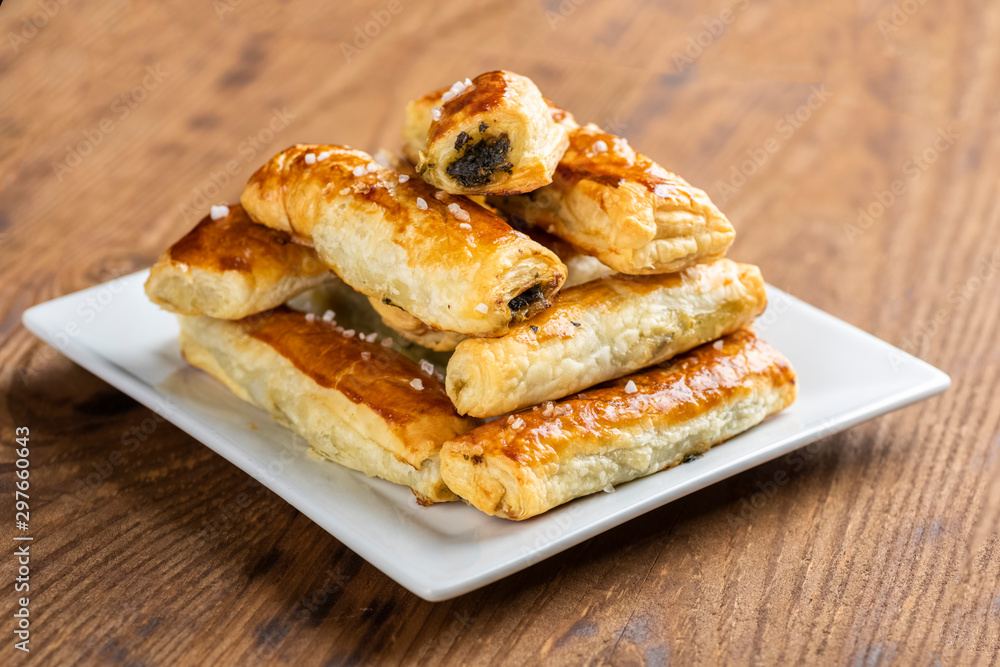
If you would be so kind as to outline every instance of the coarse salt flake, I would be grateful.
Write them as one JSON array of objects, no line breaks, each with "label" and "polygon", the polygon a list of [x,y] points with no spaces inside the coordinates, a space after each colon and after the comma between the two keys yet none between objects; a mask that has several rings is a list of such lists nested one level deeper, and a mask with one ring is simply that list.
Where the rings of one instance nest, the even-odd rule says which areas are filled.
[{"label": "coarse salt flake", "polygon": [[327,159],[332,153],[332,151],[323,151],[316,157],[317,161],[323,161]]},{"label": "coarse salt flake", "polygon": [[613,493],[615,492],[615,488],[610,483],[603,488],[604,493]]},{"label": "coarse salt flake", "polygon": [[437,190],[434,195],[436,199],[440,201],[444,201],[447,197],[447,193],[442,190]]},{"label": "coarse salt flake", "polygon": [[476,311],[485,314],[488,312],[488,308],[486,304],[484,303],[479,303],[475,308]]},{"label": "coarse salt flake", "polygon": [[356,332],[354,329],[348,329],[343,332],[343,336],[346,338],[350,338],[354,336]]},{"label": "coarse salt flake", "polygon": [[227,217],[229,214],[229,207],[225,205],[212,205],[210,211],[210,216],[212,220],[218,220]]},{"label": "coarse salt flake", "polygon": [[405,174],[401,174],[398,178],[398,181],[400,184],[405,183],[409,180],[409,176]]},{"label": "coarse salt flake", "polygon": [[449,90],[444,93],[441,98],[442,102],[446,103],[455,98],[463,94],[468,88],[472,87],[472,83],[470,79],[467,78],[463,81],[459,80],[454,83]]},{"label": "coarse salt flake", "polygon": [[363,360],[367,361],[371,359],[371,353],[367,351],[363,351],[361,356]]},{"label": "coarse salt flake", "polygon": [[391,338],[386,338],[382,341],[381,345],[386,348],[388,348],[392,347],[393,343],[393,339]]},{"label": "coarse salt flake", "polygon": [[629,380],[625,387],[625,393],[630,394],[637,393],[638,389],[633,380]]},{"label": "coarse salt flake", "polygon": [[602,140],[598,140],[593,144],[593,148],[595,152],[606,152],[608,149],[606,142]]},{"label": "coarse salt flake", "polygon": [[378,171],[379,167],[378,163],[373,162],[372,163],[368,163],[366,166],[366,171],[369,173],[374,173]]},{"label": "coarse salt flake", "polygon": [[311,322],[315,321],[316,317],[314,313],[307,313],[305,316],[306,321]]},{"label": "coarse salt flake", "polygon": [[471,230],[472,228],[473,227],[469,224],[464,222],[460,223],[459,227],[466,230]]},{"label": "coarse salt flake", "polygon": [[416,203],[417,208],[421,210],[427,210],[428,206],[426,201],[422,198],[418,196]]},{"label": "coarse salt flake", "polygon": [[441,116],[442,116],[443,110],[441,106],[434,106],[431,111],[432,120],[436,121],[440,120]]},{"label": "coarse salt flake", "polygon": [[352,173],[355,177],[359,177],[365,175],[365,165],[359,165],[353,169]]},{"label": "coarse salt flake", "polygon": [[409,383],[411,387],[419,391],[424,389],[422,381],[418,378],[415,378]]},{"label": "coarse salt flake", "polygon": [[657,184],[654,188],[654,193],[657,197],[666,198],[670,196],[672,192],[672,189],[669,185],[660,183],[662,184]]},{"label": "coarse salt flake", "polygon": [[520,429],[524,427],[525,423],[522,418],[518,417],[513,421],[511,425],[513,429]]},{"label": "coarse salt flake", "polygon": [[421,359],[419,363],[420,368],[428,375],[433,375],[434,369],[434,365],[426,359]]},{"label": "coarse salt flake", "polygon": [[373,332],[368,335],[367,339],[367,342],[374,342],[377,340],[378,334],[377,332]]},{"label": "coarse salt flake", "polygon": [[315,164],[316,160],[316,155],[313,153],[307,153],[304,158],[307,165],[308,164]]},{"label": "coarse salt flake", "polygon": [[323,321],[328,322],[333,322],[335,319],[335,312],[331,310],[327,310],[322,317]]},{"label": "coarse salt flake", "polygon": [[457,204],[453,203],[448,206],[448,211],[458,219],[467,222],[470,220],[470,217],[467,211],[466,211]]},{"label": "coarse salt flake", "polygon": [[723,342],[720,338],[720,340],[716,340],[713,344],[713,348],[716,350],[722,350],[723,348]]},{"label": "coarse salt flake", "polygon": [[383,151],[379,151],[374,157],[375,162],[379,165],[386,169],[391,168],[391,158],[387,153]]}]

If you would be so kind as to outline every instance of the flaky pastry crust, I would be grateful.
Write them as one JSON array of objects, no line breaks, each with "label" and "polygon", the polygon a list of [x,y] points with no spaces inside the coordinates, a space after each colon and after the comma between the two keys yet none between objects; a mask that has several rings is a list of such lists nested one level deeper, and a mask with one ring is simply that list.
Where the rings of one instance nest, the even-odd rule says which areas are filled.
[{"label": "flaky pastry crust", "polygon": [[553,253],[513,229],[493,213],[463,197],[451,196],[419,180],[380,166],[362,151],[331,145],[296,145],[275,156],[252,176],[241,197],[243,207],[255,221],[311,241],[322,261],[358,292],[399,307],[435,329],[474,335],[494,335],[546,308],[565,280],[566,268]]},{"label": "flaky pastry crust", "polygon": [[404,128],[404,151],[424,180],[448,192],[459,194],[512,194],[529,192],[552,182],[553,171],[568,146],[567,127],[554,119],[547,102],[532,81],[526,77],[506,71],[494,71],[481,74],[464,86],[460,81],[450,90],[440,90],[410,102],[407,107]]},{"label": "flaky pastry crust", "polygon": [[700,347],[661,366],[624,377],[557,402],[544,404],[485,424],[443,444],[440,467],[446,484],[460,497],[487,514],[517,520],[533,517],[561,504],[679,464],[686,456],[699,454],[761,422],[764,418],[789,406],[796,399],[796,373],[785,358],[751,332],[742,330]]},{"label": "flaky pastry crust", "polygon": [[765,309],[766,299],[765,286],[758,267],[725,260],[699,265],[675,274],[645,276],[611,275],[564,290],[556,300],[554,306],[529,321],[512,327],[506,335],[494,338],[471,338],[459,343],[447,366],[446,389],[460,413],[486,418],[572,394],[593,385],[666,360],[675,355],[747,325]]},{"label": "flaky pastry crust", "polygon": [[286,232],[272,229],[252,222],[239,205],[233,205],[226,216],[215,220],[207,216],[163,254],[152,268],[145,287],[148,297],[163,309],[183,315],[204,315],[225,319],[239,319],[280,305],[306,290],[336,278],[318,258],[312,248],[298,241]]},{"label": "flaky pastry crust", "polygon": [[203,317],[180,317],[182,351],[187,361],[216,377],[239,397],[270,412],[275,419],[303,436],[318,454],[347,467],[409,487],[424,501],[439,502],[455,499],[439,477],[439,446],[446,440],[472,428],[478,422],[458,416],[446,395],[442,383],[400,354],[355,335],[345,336],[330,323],[284,307],[234,322]]},{"label": "flaky pastry crust", "polygon": [[500,211],[515,215],[576,245],[616,271],[631,274],[668,273],[723,256],[735,237],[733,227],[705,193],[631,148],[625,140],[590,124],[570,131],[570,146],[560,161],[550,185],[525,195],[486,198],[488,203]]}]

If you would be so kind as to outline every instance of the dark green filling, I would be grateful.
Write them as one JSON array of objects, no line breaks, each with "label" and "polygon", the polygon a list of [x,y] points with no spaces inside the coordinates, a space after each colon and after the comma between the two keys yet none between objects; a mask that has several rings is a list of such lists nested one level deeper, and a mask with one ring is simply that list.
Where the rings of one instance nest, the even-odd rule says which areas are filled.
[{"label": "dark green filling", "polygon": [[489,184],[496,172],[501,171],[512,173],[512,163],[507,160],[507,155],[510,149],[510,140],[508,134],[504,133],[496,137],[483,138],[477,142],[464,141],[465,151],[463,155],[448,166],[446,170],[447,174],[464,187],[479,187]]},{"label": "dark green filling", "polygon": [[532,304],[543,299],[544,297],[541,284],[537,284],[515,297],[508,302],[508,307],[512,313],[517,313],[528,308]]}]

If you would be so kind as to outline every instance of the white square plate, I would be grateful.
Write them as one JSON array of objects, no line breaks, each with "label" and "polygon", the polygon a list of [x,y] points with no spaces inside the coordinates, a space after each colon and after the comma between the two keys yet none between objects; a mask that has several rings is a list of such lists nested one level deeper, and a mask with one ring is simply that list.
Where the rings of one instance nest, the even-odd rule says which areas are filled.
[{"label": "white square plate", "polygon": [[757,322],[757,331],[791,360],[799,375],[799,397],[792,407],[691,462],[621,486],[613,494],[597,493],[521,523],[490,517],[458,502],[420,508],[408,489],[307,457],[305,444],[263,412],[241,401],[210,377],[186,365],[179,353],[177,320],[148,301],[142,289],[147,270],[33,307],[23,315],[26,327],[80,365],[158,413],[254,477],[404,587],[430,601],[444,600],[484,586],[673,500],[855,424],[941,392],[951,384],[947,374],[776,289],[769,287],[770,306]]}]

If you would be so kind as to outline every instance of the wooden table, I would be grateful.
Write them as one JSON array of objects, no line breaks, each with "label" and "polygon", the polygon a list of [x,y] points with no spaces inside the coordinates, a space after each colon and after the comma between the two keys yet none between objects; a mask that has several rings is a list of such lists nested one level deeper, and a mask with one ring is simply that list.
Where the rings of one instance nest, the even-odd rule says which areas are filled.
[{"label": "wooden table", "polygon": [[[715,0],[709,3],[486,2],[252,3],[242,0],[178,3],[7,0],[0,11],[0,392],[4,508],[13,509],[14,426],[30,426],[32,441],[32,653],[37,664],[478,663],[671,663],[996,664],[1000,647],[1000,237],[1000,4],[993,2],[800,3]],[[581,119],[599,122],[711,194],[739,230],[731,256],[760,265],[768,281],[942,368],[955,382],[945,395],[826,439],[797,464],[781,459],[684,498],[478,592],[444,603],[428,604],[400,587],[234,466],[33,338],[19,323],[28,306],[146,267],[216,201],[235,200],[246,177],[271,154],[299,140],[344,143],[371,150],[398,145],[403,103],[428,90],[496,67],[524,73]],[[3,547],[3,662],[11,665],[14,557]]]}]

